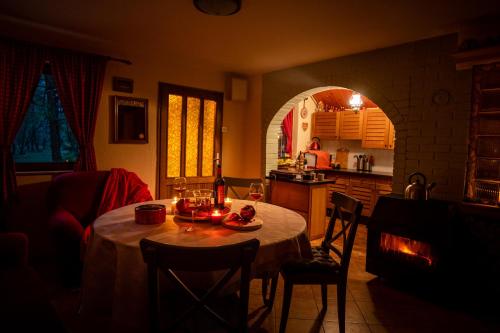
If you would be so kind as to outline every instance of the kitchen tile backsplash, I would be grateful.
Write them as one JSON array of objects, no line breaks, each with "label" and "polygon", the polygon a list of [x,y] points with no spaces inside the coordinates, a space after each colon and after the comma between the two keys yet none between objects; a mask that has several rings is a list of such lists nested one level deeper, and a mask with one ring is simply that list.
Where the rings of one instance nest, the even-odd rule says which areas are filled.
[{"label": "kitchen tile backsplash", "polygon": [[377,149],[373,149],[361,148],[361,140],[342,140],[340,141],[322,141],[321,144],[322,145],[321,149],[330,152],[334,158],[338,148],[346,148],[349,150],[348,159],[348,168],[352,169],[356,169],[356,160],[353,155],[365,154],[368,155],[373,155],[374,159],[374,164],[372,171],[393,173],[394,152],[393,150]]}]

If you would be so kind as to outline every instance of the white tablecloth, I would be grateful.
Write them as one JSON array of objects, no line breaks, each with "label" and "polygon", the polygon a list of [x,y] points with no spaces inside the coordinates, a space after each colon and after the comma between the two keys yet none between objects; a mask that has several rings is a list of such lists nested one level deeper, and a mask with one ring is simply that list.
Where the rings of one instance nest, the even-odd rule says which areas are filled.
[{"label": "white tablecloth", "polygon": [[[276,272],[285,260],[299,257],[310,250],[306,241],[306,224],[304,218],[291,210],[264,203],[257,203],[257,215],[264,221],[262,228],[254,231],[234,231],[219,225],[213,225],[209,222],[195,222],[193,232],[186,232],[184,228],[191,223],[176,219],[169,214],[165,223],[158,225],[139,225],[134,222],[134,208],[143,203],[126,206],[109,212],[99,217],[94,223],[94,232],[87,249],[84,267],[81,300],[81,316],[111,317],[112,332],[143,332],[148,328],[147,301],[147,278],[146,269],[139,246],[139,241],[143,238],[174,245],[207,247],[232,244],[255,238],[260,239],[260,247],[252,269],[253,276],[258,276],[265,272]],[[254,202],[242,200],[233,200],[232,211],[239,212],[240,208]],[[171,200],[159,200],[147,203],[165,204],[168,212]]]}]

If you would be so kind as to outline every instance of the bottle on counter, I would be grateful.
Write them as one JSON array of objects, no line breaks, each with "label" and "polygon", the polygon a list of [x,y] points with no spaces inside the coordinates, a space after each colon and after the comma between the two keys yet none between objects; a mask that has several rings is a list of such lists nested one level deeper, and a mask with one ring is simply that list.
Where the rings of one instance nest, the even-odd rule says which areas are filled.
[{"label": "bottle on counter", "polygon": [[217,173],[216,178],[214,182],[214,208],[217,209],[224,209],[224,205],[225,199],[224,191],[225,183],[223,177],[222,179],[221,164],[219,156],[219,153],[217,153],[215,161],[216,161],[217,169]]}]

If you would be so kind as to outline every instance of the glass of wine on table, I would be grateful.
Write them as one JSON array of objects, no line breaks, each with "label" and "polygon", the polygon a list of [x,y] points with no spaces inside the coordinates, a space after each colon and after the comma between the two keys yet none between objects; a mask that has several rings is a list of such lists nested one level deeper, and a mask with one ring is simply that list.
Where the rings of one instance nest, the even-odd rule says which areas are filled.
[{"label": "glass of wine on table", "polygon": [[185,177],[176,177],[173,182],[173,188],[177,193],[177,195],[179,199],[184,197],[184,192],[186,191],[187,187],[187,181]]},{"label": "glass of wine on table", "polygon": [[251,183],[249,190],[249,195],[254,201],[254,207],[257,214],[257,202],[262,199],[262,198],[264,194],[264,188],[263,183],[259,182],[260,183]]}]

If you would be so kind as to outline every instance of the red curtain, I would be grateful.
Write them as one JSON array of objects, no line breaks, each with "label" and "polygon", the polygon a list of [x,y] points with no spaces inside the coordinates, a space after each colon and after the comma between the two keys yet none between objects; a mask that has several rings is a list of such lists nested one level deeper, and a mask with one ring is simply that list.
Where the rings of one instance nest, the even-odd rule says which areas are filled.
[{"label": "red curtain", "polygon": [[285,148],[285,152],[289,154],[289,156],[291,156],[292,150],[292,141],[293,121],[293,109],[292,109],[283,120],[282,123],[283,130],[285,135],[287,139],[287,143]]},{"label": "red curtain", "polygon": [[16,185],[15,165],[11,151],[11,146],[21,125],[27,110],[47,58],[45,49],[35,46],[27,45],[14,41],[0,39],[0,150],[0,169],[1,177],[0,182],[2,194],[1,208],[6,207],[9,200],[11,200],[16,190]]},{"label": "red curtain", "polygon": [[79,157],[75,166],[75,171],[91,171],[97,169],[94,146],[93,142],[98,109],[101,96],[106,66],[108,58],[106,57],[86,54],[72,53],[65,50],[54,50],[51,55],[51,66],[52,72],[63,108],[69,124],[79,144]]}]

